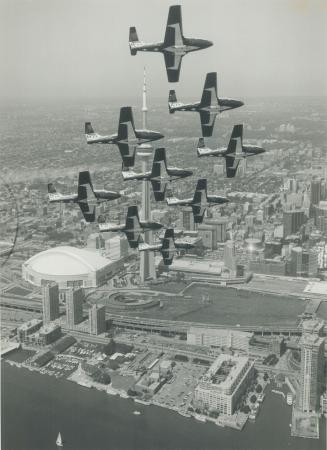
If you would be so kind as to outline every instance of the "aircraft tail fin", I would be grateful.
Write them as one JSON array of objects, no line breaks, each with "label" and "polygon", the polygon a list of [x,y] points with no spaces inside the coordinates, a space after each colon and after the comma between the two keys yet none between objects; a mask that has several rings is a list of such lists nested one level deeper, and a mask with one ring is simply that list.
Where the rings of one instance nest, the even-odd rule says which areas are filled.
[{"label": "aircraft tail fin", "polygon": [[176,95],[175,90],[170,90],[169,93],[169,97],[168,101],[169,111],[170,113],[174,113],[175,112],[174,108],[174,104],[178,102],[177,100],[177,96]]},{"label": "aircraft tail fin", "polygon": [[174,228],[170,228],[165,231],[165,233],[162,244],[161,252],[164,264],[167,265],[171,265],[172,263],[175,252],[174,233]]},{"label": "aircraft tail fin", "polygon": [[166,195],[167,183],[165,182],[160,181],[152,179],[150,179],[154,196],[156,202],[163,201],[165,200]]},{"label": "aircraft tail fin", "polygon": [[57,191],[53,183],[48,183],[48,194],[56,194],[57,192]]},{"label": "aircraft tail fin", "polygon": [[85,122],[85,135],[90,135],[95,134],[94,130],[92,126],[91,122]]},{"label": "aircraft tail fin", "polygon": [[135,27],[130,27],[129,32],[129,40],[130,52],[133,56],[137,54],[137,49],[135,43],[138,43],[139,41],[136,29]]}]

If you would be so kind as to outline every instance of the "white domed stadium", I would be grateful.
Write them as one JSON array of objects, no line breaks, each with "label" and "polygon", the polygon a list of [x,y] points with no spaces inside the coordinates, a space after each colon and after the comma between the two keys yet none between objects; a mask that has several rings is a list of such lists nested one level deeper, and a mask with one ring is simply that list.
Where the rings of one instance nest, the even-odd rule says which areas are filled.
[{"label": "white domed stadium", "polygon": [[78,287],[91,288],[99,286],[109,279],[123,267],[122,261],[115,261],[102,257],[98,253],[93,251],[66,246],[61,246],[46,250],[35,255],[25,262],[22,267],[22,273],[23,279],[36,286],[41,286],[46,284],[51,281],[58,283],[60,289],[66,289],[72,287]]}]

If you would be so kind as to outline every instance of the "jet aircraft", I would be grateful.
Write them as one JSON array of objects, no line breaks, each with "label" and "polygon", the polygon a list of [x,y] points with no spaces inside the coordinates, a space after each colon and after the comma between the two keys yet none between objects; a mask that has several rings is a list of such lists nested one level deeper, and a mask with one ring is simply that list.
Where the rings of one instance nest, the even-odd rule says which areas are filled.
[{"label": "jet aircraft", "polygon": [[205,81],[201,100],[199,102],[191,103],[185,103],[178,102],[175,91],[170,89],[168,103],[170,114],[175,113],[175,111],[194,111],[199,113],[203,137],[208,137],[212,136],[216,116],[224,111],[237,108],[245,104],[241,101],[227,98],[218,98],[217,93],[217,72],[210,72],[212,73],[207,73]]},{"label": "jet aircraft", "polygon": [[162,241],[154,244],[140,243],[138,247],[138,251],[159,251],[161,254],[165,265],[171,265],[175,254],[178,250],[183,249],[193,248],[195,246],[187,241],[182,241],[176,242],[174,236],[174,229],[170,228],[166,229],[164,237]]},{"label": "jet aircraft", "polygon": [[129,44],[131,55],[136,55],[138,51],[153,52],[158,52],[163,53],[164,57],[168,80],[170,82],[178,82],[179,78],[182,59],[187,53],[207,48],[213,45],[211,41],[200,39],[185,38],[183,35],[181,9],[180,5],[170,6],[165,34],[163,42],[153,43],[147,44],[139,40],[136,29],[135,27],[130,27],[129,34]]},{"label": "jet aircraft", "polygon": [[197,183],[196,189],[193,198],[189,198],[181,200],[173,197],[167,199],[167,204],[170,206],[178,205],[183,206],[190,206],[192,209],[194,219],[194,223],[202,223],[204,215],[206,208],[219,204],[223,204],[228,202],[229,200],[225,197],[214,195],[207,195],[207,179],[199,179]]},{"label": "jet aircraft", "polygon": [[206,148],[203,137],[199,139],[197,152],[199,157],[209,156],[212,157],[224,157],[226,164],[226,172],[227,178],[231,178],[235,177],[239,163],[242,159],[260,154],[266,152],[263,148],[253,145],[243,145],[243,124],[234,125],[227,149],[226,147],[215,149]]},{"label": "jet aircraft", "polygon": [[141,234],[147,231],[153,230],[154,231],[161,229],[163,225],[157,222],[147,221],[149,222],[140,220],[137,206],[130,206],[129,205],[125,224],[120,224],[104,223],[99,220],[99,232],[121,232],[125,234],[129,243],[130,247],[134,249],[138,247],[138,244],[140,240]]},{"label": "jet aircraft", "polygon": [[165,198],[165,193],[168,182],[193,175],[193,171],[172,167],[167,167],[166,152],[166,148],[157,148],[155,150],[153,162],[151,170],[143,173],[137,173],[131,170],[126,170],[123,164],[122,173],[124,180],[148,180],[151,182],[154,195],[156,201],[163,201]]},{"label": "jet aircraft", "polygon": [[165,137],[160,133],[155,131],[139,129],[140,130],[135,129],[133,115],[131,107],[122,107],[120,110],[120,114],[118,128],[118,132],[111,135],[99,135],[96,131],[95,133],[90,121],[85,123],[85,133],[87,144],[115,144],[118,146],[123,162],[126,167],[130,167],[134,166],[136,147],[142,143],[154,141]]},{"label": "jet aircraft", "polygon": [[79,206],[86,221],[90,223],[95,221],[95,211],[96,205],[104,201],[111,201],[120,198],[121,196],[118,192],[103,190],[94,190],[89,171],[79,172],[78,189],[77,193],[65,195],[57,192],[55,187],[52,182],[48,184],[48,196],[50,203],[56,202],[71,203],[77,203]]}]

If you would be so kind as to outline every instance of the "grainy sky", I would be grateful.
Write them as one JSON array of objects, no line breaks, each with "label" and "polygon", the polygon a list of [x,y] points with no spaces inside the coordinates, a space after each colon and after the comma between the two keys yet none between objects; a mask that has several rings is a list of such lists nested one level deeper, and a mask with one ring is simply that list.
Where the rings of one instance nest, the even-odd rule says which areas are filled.
[{"label": "grainy sky", "polygon": [[[134,57],[130,56],[128,45],[128,26],[136,25],[140,40],[151,42],[163,40],[168,8],[173,2],[166,0],[0,0],[0,97],[19,98],[71,98],[102,97],[106,98],[138,96],[142,80],[143,65],[147,68],[150,94],[156,97],[166,97],[169,89],[162,55],[141,53]],[[211,39],[215,44],[211,48],[188,55],[183,59],[180,81],[175,87],[181,98],[185,96],[200,97],[205,74],[210,71],[218,71],[219,94],[234,97],[300,95],[327,95],[327,0],[181,0],[183,20],[184,36]]]}]

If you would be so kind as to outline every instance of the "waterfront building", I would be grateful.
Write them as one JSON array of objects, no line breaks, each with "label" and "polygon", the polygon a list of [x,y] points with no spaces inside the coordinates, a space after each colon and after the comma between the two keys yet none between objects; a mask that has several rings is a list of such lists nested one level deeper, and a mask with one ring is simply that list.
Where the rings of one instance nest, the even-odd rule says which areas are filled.
[{"label": "waterfront building", "polygon": [[304,210],[287,210],[289,211],[284,211],[283,216],[283,236],[286,237],[293,234],[297,233],[302,225],[305,223],[305,217]]},{"label": "waterfront building", "polygon": [[43,320],[43,324],[46,324],[58,318],[59,316],[59,288],[58,284],[54,283],[49,283],[43,287],[42,292],[42,302]]},{"label": "waterfront building", "polygon": [[[216,280],[221,278],[222,273],[224,265],[223,261],[215,261],[202,259],[198,259],[194,257],[189,257],[185,256],[180,258],[174,258],[173,262],[169,268],[169,273],[183,273],[186,278],[193,279],[212,279]],[[156,267],[162,266],[162,257],[156,257],[155,261]]]},{"label": "waterfront building", "polygon": [[69,329],[73,329],[75,325],[83,321],[83,309],[84,291],[82,288],[76,289],[70,288],[66,293],[66,314],[67,326]]},{"label": "waterfront building", "polygon": [[187,343],[191,345],[204,346],[216,348],[221,348],[221,347],[248,352],[250,343],[253,337],[253,333],[243,332],[235,330],[223,329],[219,329],[199,327],[193,327],[193,326],[188,329],[187,334]]},{"label": "waterfront building", "polygon": [[90,334],[97,335],[102,333],[105,332],[106,328],[105,309],[105,305],[101,305],[93,304],[89,310],[89,330]]},{"label": "waterfront building", "polygon": [[315,333],[304,332],[300,342],[301,346],[301,368],[300,385],[298,397],[298,408],[304,412],[313,412],[318,410],[319,406],[320,396],[324,389],[324,338]]},{"label": "waterfront building", "polygon": [[250,272],[261,274],[273,275],[280,276],[286,276],[286,262],[280,258],[273,258],[275,259],[253,260],[249,261],[249,268]]},{"label": "waterfront building", "polygon": [[246,357],[238,357],[225,354],[221,354],[213,363],[206,374],[200,380],[194,391],[194,405],[201,410],[213,410],[228,415],[232,415],[237,407],[240,399],[247,387],[253,373],[254,362]]},{"label": "waterfront building", "polygon": [[42,324],[42,320],[38,319],[32,319],[32,320],[23,324],[19,327],[17,329],[17,336],[19,341],[21,342],[25,342],[28,340],[28,336],[34,333],[41,328]]}]

